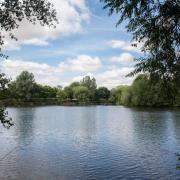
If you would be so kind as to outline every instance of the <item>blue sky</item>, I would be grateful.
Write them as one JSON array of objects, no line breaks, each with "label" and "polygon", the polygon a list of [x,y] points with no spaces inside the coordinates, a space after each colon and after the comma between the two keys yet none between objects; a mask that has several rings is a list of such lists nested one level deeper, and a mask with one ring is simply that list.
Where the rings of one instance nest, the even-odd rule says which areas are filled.
[{"label": "blue sky", "polygon": [[132,70],[134,65],[133,58],[141,56],[139,44],[137,49],[131,46],[131,34],[126,32],[124,23],[116,28],[116,23],[118,20],[118,16],[116,15],[109,17],[107,10],[102,10],[103,4],[96,0],[50,0],[55,4],[58,14],[59,23],[56,29],[46,27],[42,27],[38,24],[34,26],[26,21],[23,21],[19,29],[14,31],[14,34],[19,38],[17,42],[10,40],[7,36],[4,49],[4,52],[10,56],[10,58],[2,63],[2,68],[5,73],[13,79],[23,70],[27,70],[34,73],[37,82],[54,86],[60,85],[65,86],[74,81],[79,81],[83,76],[88,75],[95,77],[99,86],[107,86],[109,89],[121,84],[131,84],[133,79],[134,78],[126,78],[125,75]]}]

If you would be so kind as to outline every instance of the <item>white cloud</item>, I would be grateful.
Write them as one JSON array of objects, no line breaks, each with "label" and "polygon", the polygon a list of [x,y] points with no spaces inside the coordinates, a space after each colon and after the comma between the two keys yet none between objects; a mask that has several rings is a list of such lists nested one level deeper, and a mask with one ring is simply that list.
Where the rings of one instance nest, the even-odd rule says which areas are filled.
[{"label": "white cloud", "polygon": [[[131,51],[136,52],[140,53],[140,51],[141,53],[142,43],[133,42],[131,43],[126,41],[120,40],[112,40],[108,42],[108,45],[113,48],[118,48],[123,50],[133,52]],[[132,46],[132,44],[136,44],[138,46],[136,47]]]},{"label": "white cloud", "polygon": [[33,73],[34,74],[37,81],[38,82],[44,84],[54,85],[58,85],[60,80],[59,79],[58,71],[56,67],[53,67],[45,63],[38,63],[30,61],[16,60],[5,60],[0,64],[1,70],[2,71],[8,76],[12,78],[14,80],[18,74],[19,75],[22,71],[26,71],[25,70]]},{"label": "white cloud", "polygon": [[11,42],[12,40],[11,41],[8,37],[5,41],[3,46],[1,47],[2,49],[11,51],[12,50],[16,50],[16,51],[20,50],[20,46],[18,45],[17,41]]},{"label": "white cloud", "polygon": [[6,60],[2,62],[1,65],[2,70],[6,73],[12,76],[13,77],[15,76],[20,72],[24,70],[29,70],[34,73],[41,74],[47,73],[45,74],[50,75],[53,71],[54,69],[50,66],[44,63],[38,63],[29,61],[17,60]]},{"label": "white cloud", "polygon": [[6,43],[5,49],[11,50],[14,49],[16,50],[20,48],[21,44],[28,44],[35,45],[40,46],[38,45],[43,45],[43,46],[48,44],[48,40],[53,39],[54,39],[63,35],[68,35],[81,32],[83,31],[83,23],[87,22],[89,19],[90,15],[88,7],[86,5],[85,0],[50,0],[54,5],[57,11],[57,17],[59,21],[55,29],[44,26],[43,27],[39,24],[34,25],[25,20],[22,21],[18,30],[14,30],[14,34],[18,39],[18,41],[10,40],[8,37],[5,43]]},{"label": "white cloud", "polygon": [[101,62],[99,58],[98,57],[94,57],[94,58],[87,55],[81,55],[77,56],[78,57],[72,59],[68,59],[68,60],[59,64],[59,70],[62,72],[68,71],[83,72],[90,72],[98,70],[101,66]]},{"label": "white cloud", "polygon": [[44,40],[36,38],[32,38],[32,39],[22,41],[24,42],[22,43],[28,45],[33,44],[39,46],[44,46],[48,45],[48,42]]},{"label": "white cloud", "polygon": [[81,55],[73,59],[68,59],[56,66],[52,66],[45,63],[39,63],[31,61],[17,60],[6,60],[1,62],[0,67],[1,71],[5,73],[7,76],[12,78],[13,79],[23,71],[27,71],[32,72],[35,76],[36,81],[39,83],[55,86],[60,84],[63,85],[67,84],[66,79],[63,78],[63,80],[62,80],[62,76],[66,74],[66,75],[71,73],[72,72],[89,72],[97,70],[101,65],[99,58],[95,57],[95,58],[85,55]]},{"label": "white cloud", "polygon": [[112,62],[119,63],[122,65],[127,66],[131,65],[131,67],[134,62],[134,59],[132,55],[129,53],[123,53],[119,56],[115,56],[110,58],[111,63]]},{"label": "white cloud", "polygon": [[96,75],[97,82],[99,85],[100,86],[105,86],[111,89],[111,88],[115,87],[119,85],[130,85],[132,82],[134,78],[132,77],[126,77],[126,75],[132,71],[133,71],[133,68],[123,67],[121,68],[113,68]]}]

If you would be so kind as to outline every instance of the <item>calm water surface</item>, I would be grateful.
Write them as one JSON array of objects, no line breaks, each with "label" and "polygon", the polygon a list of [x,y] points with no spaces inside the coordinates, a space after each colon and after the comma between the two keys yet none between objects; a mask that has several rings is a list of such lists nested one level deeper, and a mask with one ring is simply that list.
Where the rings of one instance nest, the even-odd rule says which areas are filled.
[{"label": "calm water surface", "polygon": [[23,108],[9,108],[9,113],[15,122],[15,126],[9,130],[0,127],[0,180],[49,180],[94,179],[100,180],[105,179],[160,179],[164,180],[173,179],[180,179],[180,171],[175,169],[179,162],[175,153],[180,153],[180,110],[162,110],[138,109],[113,106],[72,107],[65,107],[51,106],[49,107]]}]

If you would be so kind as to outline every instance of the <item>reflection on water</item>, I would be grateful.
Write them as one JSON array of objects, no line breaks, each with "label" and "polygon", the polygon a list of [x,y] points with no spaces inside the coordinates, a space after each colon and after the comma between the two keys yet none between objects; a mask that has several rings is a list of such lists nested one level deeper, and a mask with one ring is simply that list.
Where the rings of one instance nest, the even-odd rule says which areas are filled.
[{"label": "reflection on water", "polygon": [[173,110],[141,109],[112,106],[69,107],[64,107],[52,106],[50,107],[24,108],[10,108],[9,111],[15,122],[15,126],[9,130],[0,127],[1,142],[0,149],[0,179],[46,179],[109,179],[180,179],[180,172],[176,169],[178,162],[177,153],[180,152],[180,110]]},{"label": "reflection on water", "polygon": [[18,109],[18,111],[16,111],[16,120],[15,118],[16,126],[16,133],[19,134],[18,138],[19,144],[23,144],[21,145],[23,146],[28,143],[30,143],[33,139],[34,131],[33,133],[34,125],[35,113],[35,109],[31,108],[21,108],[23,109]]}]

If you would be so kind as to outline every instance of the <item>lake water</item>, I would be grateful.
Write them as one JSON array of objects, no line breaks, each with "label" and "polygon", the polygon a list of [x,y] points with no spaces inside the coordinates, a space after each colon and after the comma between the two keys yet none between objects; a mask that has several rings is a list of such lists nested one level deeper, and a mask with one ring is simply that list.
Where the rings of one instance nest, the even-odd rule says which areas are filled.
[{"label": "lake water", "polygon": [[145,109],[127,108],[119,106],[101,106],[79,107],[68,107],[49,106],[45,107],[25,108],[9,108],[9,115],[15,120],[15,126],[8,130],[0,127],[0,180],[54,180],[95,179],[99,180],[108,179],[160,179],[164,180],[173,179],[180,179],[180,170],[175,169],[180,162],[175,154],[180,152],[180,110],[171,110]]}]

